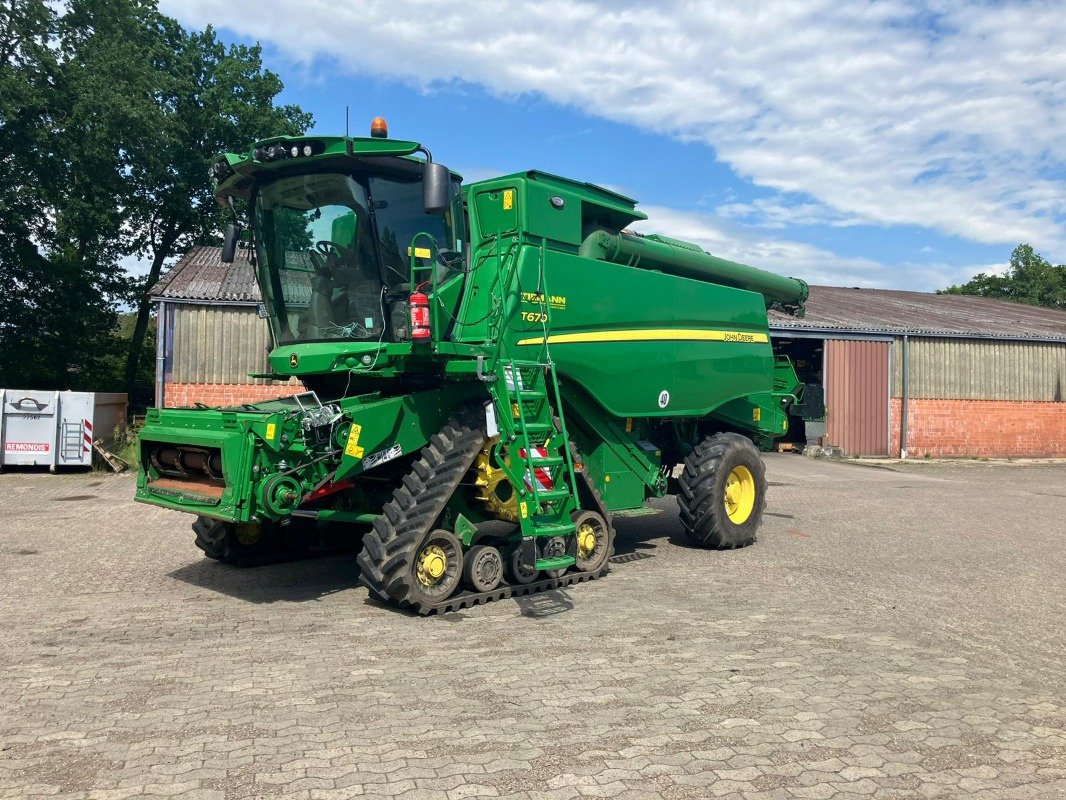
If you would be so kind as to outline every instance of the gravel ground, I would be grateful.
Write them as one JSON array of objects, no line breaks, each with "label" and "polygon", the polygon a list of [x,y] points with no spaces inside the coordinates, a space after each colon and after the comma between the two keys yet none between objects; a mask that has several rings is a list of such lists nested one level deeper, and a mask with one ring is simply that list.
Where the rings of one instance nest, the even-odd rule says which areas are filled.
[{"label": "gravel ground", "polygon": [[618,555],[607,579],[428,620],[401,614],[368,602],[352,556],[340,556],[240,571],[199,558],[184,515],[133,504],[129,476],[0,474],[0,797],[449,797],[805,798],[870,797],[1052,798],[1066,796],[1066,588],[1066,465],[918,464],[883,468],[769,455],[770,503],[758,544],[739,552],[707,552],[685,546],[672,500],[659,503],[660,515],[618,520]]}]

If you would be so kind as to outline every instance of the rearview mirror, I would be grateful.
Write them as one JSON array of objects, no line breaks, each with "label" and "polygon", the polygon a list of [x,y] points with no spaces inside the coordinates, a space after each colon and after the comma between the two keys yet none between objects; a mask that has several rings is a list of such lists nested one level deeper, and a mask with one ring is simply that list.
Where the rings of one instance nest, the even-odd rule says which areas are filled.
[{"label": "rearview mirror", "polygon": [[423,205],[425,214],[438,214],[447,208],[450,202],[452,191],[450,170],[442,164],[427,161],[424,165],[423,172]]},{"label": "rearview mirror", "polygon": [[231,263],[234,261],[235,253],[240,235],[240,229],[235,223],[228,224],[225,232],[221,255],[221,261],[224,263]]}]

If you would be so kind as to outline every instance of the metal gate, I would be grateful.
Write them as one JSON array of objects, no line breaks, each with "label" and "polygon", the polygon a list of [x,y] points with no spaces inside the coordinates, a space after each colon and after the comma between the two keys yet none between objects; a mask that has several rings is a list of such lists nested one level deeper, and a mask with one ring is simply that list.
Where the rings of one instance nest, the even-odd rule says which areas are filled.
[{"label": "metal gate", "polygon": [[825,364],[824,375],[827,413],[826,436],[829,444],[841,447],[848,456],[889,456],[888,430],[889,418],[889,365],[890,341],[876,341],[826,339],[824,352]]}]

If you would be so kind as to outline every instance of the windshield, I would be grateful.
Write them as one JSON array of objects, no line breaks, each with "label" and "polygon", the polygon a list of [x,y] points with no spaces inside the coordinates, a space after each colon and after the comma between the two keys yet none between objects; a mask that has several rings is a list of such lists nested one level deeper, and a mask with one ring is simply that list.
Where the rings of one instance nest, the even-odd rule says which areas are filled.
[{"label": "windshield", "polygon": [[[320,173],[281,178],[264,186],[256,196],[254,219],[259,263],[259,279],[276,344],[340,339],[371,340],[406,338],[406,314],[397,313],[396,302],[411,292],[409,257],[412,239],[419,233],[429,233],[438,252],[437,282],[445,280],[460,265],[450,258],[452,251],[461,250],[462,233],[453,226],[454,208],[436,216],[423,214],[421,178],[401,179],[333,173]],[[423,236],[413,245],[420,267],[433,264],[429,241]]]}]

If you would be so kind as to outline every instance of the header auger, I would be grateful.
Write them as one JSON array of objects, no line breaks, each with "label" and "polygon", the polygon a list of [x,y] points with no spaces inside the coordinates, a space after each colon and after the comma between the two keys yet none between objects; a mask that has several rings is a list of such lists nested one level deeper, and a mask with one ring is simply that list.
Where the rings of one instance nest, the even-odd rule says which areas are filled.
[{"label": "header auger", "polygon": [[693,244],[628,231],[629,224],[646,218],[631,199],[596,186],[530,170],[465,186],[416,142],[391,139],[379,118],[369,138],[307,136],[260,141],[243,154],[226,153],[212,167],[218,201],[234,213],[222,253],[230,261],[242,239],[249,246],[273,339],[269,378],[297,377],[308,390],[301,395],[232,408],[152,409],[142,434],[137,500],[195,514],[196,543],[208,556],[238,566],[263,563],[339,542],[358,547],[361,580],[376,599],[427,614],[597,578],[607,573],[613,548],[612,515],[640,513],[648,499],[676,493],[686,534],[699,546],[731,549],[753,543],[762,517],[767,483],[758,450],[786,432],[798,382],[788,360],[774,357],[767,329],[768,306],[802,313],[806,284],[713,256]]}]

